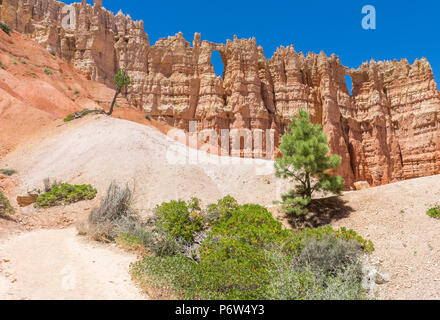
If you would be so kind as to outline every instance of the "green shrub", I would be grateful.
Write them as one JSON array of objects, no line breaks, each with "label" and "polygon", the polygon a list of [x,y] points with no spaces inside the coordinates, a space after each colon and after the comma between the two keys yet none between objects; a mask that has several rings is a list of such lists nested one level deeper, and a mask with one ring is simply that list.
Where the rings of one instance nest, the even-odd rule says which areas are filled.
[{"label": "green shrub", "polygon": [[10,35],[10,31],[13,29],[11,27],[7,25],[2,22],[0,22],[0,27],[6,34]]},{"label": "green shrub", "polygon": [[226,237],[235,239],[241,242],[259,246],[266,246],[286,237],[289,232],[282,229],[282,224],[274,219],[271,213],[265,208],[259,205],[248,204],[240,206],[232,210],[226,210],[217,220],[213,225],[210,233],[211,237]]},{"label": "green shrub", "polygon": [[[200,209],[200,204],[197,200],[186,203],[182,201],[174,201],[158,207],[155,227],[166,232],[147,236],[147,242],[157,257],[147,257],[134,265],[133,276],[145,285],[155,284],[172,290],[181,298],[200,299],[360,299],[364,297],[361,284],[359,257],[362,251],[370,252],[374,249],[372,243],[357,235],[354,231],[345,229],[335,230],[328,226],[315,229],[293,230],[284,230],[280,222],[276,221],[267,209],[261,206],[251,204],[239,206],[235,199],[229,196],[208,207],[206,215]],[[181,254],[182,248],[181,240],[195,238],[190,216],[191,209],[207,219],[211,226],[199,248],[200,258],[195,260],[189,255]]]},{"label": "green shrub", "polygon": [[7,176],[11,176],[17,173],[18,172],[12,169],[0,169],[0,174],[6,175]]},{"label": "green shrub", "polygon": [[217,204],[212,204],[208,205],[207,212],[207,220],[211,223],[215,223],[219,217],[220,217],[226,213],[231,211],[239,207],[238,202],[232,197],[228,195],[222,199],[220,201],[219,199]]},{"label": "green shrub", "polygon": [[81,118],[87,115],[87,114],[101,112],[101,110],[99,109],[89,110],[91,109],[84,109],[78,112],[73,113],[75,114],[70,114],[64,118],[64,122],[68,122],[73,120],[77,118]]},{"label": "green shrub", "polygon": [[54,185],[48,192],[39,195],[35,203],[35,207],[40,208],[47,208],[56,206],[61,205],[67,205],[84,200],[89,200],[94,199],[98,191],[90,185],[72,185],[64,183]]},{"label": "green shrub", "polygon": [[314,239],[315,240],[320,241],[324,240],[327,236],[332,235],[339,239],[346,241],[353,241],[358,243],[363,251],[368,254],[372,253],[375,250],[374,245],[371,240],[366,240],[361,236],[357,234],[354,230],[344,228],[344,227],[338,230],[333,229],[331,226],[323,226],[323,227],[303,229],[290,232],[287,238],[282,245],[284,245],[283,250],[290,253],[299,254],[303,249],[305,244],[309,241]]},{"label": "green shrub", "polygon": [[427,215],[431,217],[436,219],[440,219],[440,205],[439,205],[437,206],[436,206],[432,208],[427,211]]},{"label": "green shrub", "polygon": [[67,115],[65,119],[64,117],[64,122],[68,122],[74,120],[75,118],[73,114],[69,114],[68,117]]},{"label": "green shrub", "polygon": [[74,95],[75,94],[76,95],[80,94],[80,90],[76,88],[73,90]]},{"label": "green shrub", "polygon": [[0,189],[0,215],[7,213],[12,214],[14,213],[14,209],[11,205],[8,198],[4,195],[2,191]]},{"label": "green shrub", "polygon": [[42,71],[44,71],[44,73],[50,76],[54,75],[53,74],[53,73],[50,69],[46,68]]},{"label": "green shrub", "polygon": [[224,299],[239,299],[243,300],[254,299],[265,299],[265,287],[269,281],[270,260],[266,259],[265,248],[235,239],[227,237],[221,238],[211,238],[210,236],[201,249],[201,261],[199,265],[200,271],[203,276],[203,283],[200,284],[206,292],[211,292],[211,295],[222,297]]},{"label": "green shrub", "polygon": [[52,56],[56,56],[56,52],[54,50],[50,50],[49,52]]},{"label": "green shrub", "polygon": [[201,291],[198,286],[200,272],[197,263],[182,255],[176,255],[174,256],[148,257],[131,265],[131,273],[134,279],[139,282],[141,286],[147,291],[152,287],[162,291],[169,291],[173,292],[175,298],[184,298],[191,299],[198,298],[205,295]]},{"label": "green shrub", "polygon": [[[157,218],[156,227],[170,236],[174,239],[189,242],[193,241],[196,233],[202,231],[204,227],[204,220],[199,207],[194,208],[195,204],[191,202],[187,204],[185,201],[172,201],[161,205],[155,208],[155,215]],[[196,201],[196,205],[199,204],[199,200],[192,199]]]},{"label": "green shrub", "polygon": [[6,70],[7,68],[7,67],[1,60],[0,63],[0,67],[1,69]]}]

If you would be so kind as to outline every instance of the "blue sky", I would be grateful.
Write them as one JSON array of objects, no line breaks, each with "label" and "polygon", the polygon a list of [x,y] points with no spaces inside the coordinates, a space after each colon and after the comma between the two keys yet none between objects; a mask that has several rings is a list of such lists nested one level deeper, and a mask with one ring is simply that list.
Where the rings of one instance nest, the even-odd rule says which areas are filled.
[{"label": "blue sky", "polygon": [[[203,39],[223,44],[235,34],[240,38],[255,37],[258,45],[263,46],[266,58],[270,58],[278,46],[293,44],[297,51],[318,53],[322,50],[327,54],[336,53],[344,65],[355,68],[372,58],[377,61],[407,58],[411,64],[417,58],[426,57],[432,66],[437,83],[440,83],[440,2],[436,0],[401,1],[393,0],[342,0],[338,1],[292,0],[250,1],[246,0],[200,1],[175,1],[103,0],[103,7],[116,13],[120,9],[126,14],[130,14],[135,20],[143,20],[152,45],[161,37],[166,37],[181,31],[186,39],[191,43],[195,32],[200,32]],[[377,23],[376,30],[363,30],[361,23],[364,16],[361,11],[364,5],[374,5],[377,13]]]}]

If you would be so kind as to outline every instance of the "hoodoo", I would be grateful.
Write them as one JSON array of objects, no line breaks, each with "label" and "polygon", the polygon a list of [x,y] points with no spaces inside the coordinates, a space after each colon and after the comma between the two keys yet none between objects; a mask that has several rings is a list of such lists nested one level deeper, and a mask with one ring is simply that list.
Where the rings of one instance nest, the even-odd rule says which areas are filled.
[{"label": "hoodoo", "polygon": [[[224,45],[201,40],[201,35],[196,33],[191,45],[180,33],[150,44],[142,21],[135,21],[121,13],[115,15],[103,8],[100,0],[92,6],[83,1],[73,5],[76,13],[76,29],[66,31],[62,26],[64,4],[53,0],[2,0],[0,7],[0,19],[15,30],[26,34],[82,71],[86,72],[91,79],[111,85],[114,74],[121,68],[126,69],[133,83],[129,93],[131,104],[145,111],[149,116],[181,129],[189,130],[189,121],[197,120],[199,130],[209,128],[217,130],[244,128],[251,131],[273,129],[277,138],[283,133],[290,119],[300,108],[309,110],[313,122],[322,124],[329,139],[331,152],[342,156],[342,165],[337,171],[346,181],[346,187],[352,187],[355,182],[366,181],[371,185],[379,185],[401,180],[440,173],[440,96],[430,65],[426,59],[417,60],[411,65],[407,60],[365,63],[356,70],[344,67],[336,55],[297,53],[293,47],[280,47],[269,60],[254,38],[228,40]],[[214,50],[219,52],[225,65],[224,78],[217,77],[210,60]],[[345,79],[346,74],[352,77],[352,96],[348,91]]]}]

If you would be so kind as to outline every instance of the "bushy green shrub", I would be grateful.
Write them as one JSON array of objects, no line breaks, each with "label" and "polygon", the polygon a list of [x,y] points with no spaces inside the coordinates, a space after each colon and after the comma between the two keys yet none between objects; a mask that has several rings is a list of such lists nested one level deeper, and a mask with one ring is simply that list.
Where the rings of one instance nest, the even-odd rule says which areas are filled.
[{"label": "bushy green shrub", "polygon": [[11,205],[8,198],[3,194],[1,190],[0,191],[0,215],[6,213],[12,214],[14,213],[14,209]]},{"label": "bushy green shrub", "polygon": [[207,212],[207,220],[211,223],[215,223],[218,218],[220,217],[224,214],[233,210],[239,207],[237,200],[236,200],[232,197],[228,195],[222,199],[218,200],[217,204],[212,204],[208,205]]},{"label": "bushy green shrub", "polygon": [[204,227],[204,220],[199,207],[199,199],[192,199],[192,202],[188,203],[181,201],[172,201],[168,203],[163,203],[155,208],[155,215],[157,218],[156,227],[160,230],[166,233],[174,239],[188,242],[192,242],[196,233],[201,231]]},{"label": "bushy green shrub", "polygon": [[[137,279],[143,283],[148,284],[155,279],[161,283],[166,282],[166,286],[175,290],[181,297],[193,299],[276,299],[280,298],[293,299],[339,299],[354,299],[363,298],[359,274],[359,257],[362,250],[373,251],[372,244],[361,237],[351,230],[335,230],[330,227],[324,227],[316,229],[294,230],[283,229],[281,223],[275,220],[267,209],[258,205],[238,205],[235,199],[227,197],[214,204],[208,206],[206,218],[212,225],[199,249],[201,258],[195,262],[187,256],[180,254],[178,249],[160,253],[155,258],[148,257],[135,264],[133,271]],[[176,201],[160,206],[159,212],[165,222],[157,220],[160,229],[164,230],[175,239],[190,239],[194,233],[190,232],[190,206],[198,212],[200,206],[197,202],[192,206],[182,201]],[[172,242],[158,247],[171,248],[177,243]],[[332,264],[326,269],[326,259]],[[166,242],[171,239],[165,237]],[[289,278],[292,282],[286,283]]]},{"label": "bushy green shrub", "polygon": [[2,22],[0,22],[0,29],[2,29],[6,34],[10,35],[10,31],[13,29],[11,27]]},{"label": "bushy green shrub", "polygon": [[437,206],[436,206],[432,208],[427,211],[427,215],[431,217],[436,219],[440,219],[440,205],[439,205]]},{"label": "bushy green shrub", "polygon": [[265,208],[259,205],[249,204],[245,205],[239,206],[232,210],[226,210],[217,220],[213,225],[210,234],[214,237],[218,236],[225,237],[234,238],[241,242],[262,246],[274,242],[277,237],[282,236],[283,233],[282,224],[274,219],[271,213]]},{"label": "bushy green shrub", "polygon": [[54,185],[49,191],[39,195],[36,201],[35,206],[37,208],[47,208],[56,206],[61,205],[67,205],[84,200],[89,200],[94,199],[98,191],[90,185],[72,185],[64,183]]}]

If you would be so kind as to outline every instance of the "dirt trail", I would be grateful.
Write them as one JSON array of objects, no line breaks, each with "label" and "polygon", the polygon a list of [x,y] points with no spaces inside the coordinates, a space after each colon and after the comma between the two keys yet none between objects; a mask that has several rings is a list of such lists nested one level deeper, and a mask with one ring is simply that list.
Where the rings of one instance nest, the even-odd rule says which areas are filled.
[{"label": "dirt trail", "polygon": [[110,299],[127,300],[147,299],[130,279],[129,270],[130,263],[136,260],[135,256],[123,252],[116,248],[109,247],[78,237],[74,228],[58,230],[41,230],[14,236],[0,243],[0,300],[13,299],[74,300],[106,300]]}]

